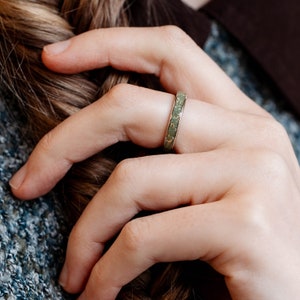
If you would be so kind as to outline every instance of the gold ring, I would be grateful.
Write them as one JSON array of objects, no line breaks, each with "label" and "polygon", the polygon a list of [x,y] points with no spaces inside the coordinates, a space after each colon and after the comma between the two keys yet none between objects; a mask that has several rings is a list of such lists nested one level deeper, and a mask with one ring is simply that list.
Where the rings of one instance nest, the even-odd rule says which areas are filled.
[{"label": "gold ring", "polygon": [[170,116],[168,125],[164,141],[164,149],[166,152],[170,152],[173,150],[178,130],[180,121],[183,114],[183,112],[187,97],[185,93],[183,92],[177,92],[173,106]]}]

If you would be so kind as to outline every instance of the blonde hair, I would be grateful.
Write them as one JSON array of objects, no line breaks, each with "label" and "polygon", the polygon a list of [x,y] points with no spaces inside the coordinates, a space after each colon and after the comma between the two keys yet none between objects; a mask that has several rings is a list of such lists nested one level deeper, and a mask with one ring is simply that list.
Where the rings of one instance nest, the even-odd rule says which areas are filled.
[{"label": "blonde hair", "polygon": [[[77,34],[97,28],[120,26],[127,26],[131,24],[149,26],[160,25],[173,16],[167,8],[173,5],[162,0],[155,1],[151,0],[136,1],[114,0],[0,0],[0,65],[1,69],[0,78],[1,82],[17,101],[21,111],[26,115],[27,133],[34,144],[46,133],[70,115],[98,99],[116,84],[122,82],[132,82],[151,87],[156,86],[157,82],[146,76],[138,76],[117,71],[110,68],[74,75],[65,75],[53,73],[44,67],[40,58],[43,47],[47,44],[67,39]],[[58,186],[59,195],[65,199],[66,213],[69,217],[71,225],[75,222],[86,205],[107,179],[117,163],[126,156],[136,156],[145,150],[130,144],[126,143],[113,146],[89,159],[74,166]],[[193,283],[184,281],[183,274],[190,274],[194,270],[183,266],[179,264],[164,264],[153,268],[151,279],[147,280],[145,275],[123,289],[119,295],[119,299],[200,299],[194,296],[196,288],[192,287]]]}]

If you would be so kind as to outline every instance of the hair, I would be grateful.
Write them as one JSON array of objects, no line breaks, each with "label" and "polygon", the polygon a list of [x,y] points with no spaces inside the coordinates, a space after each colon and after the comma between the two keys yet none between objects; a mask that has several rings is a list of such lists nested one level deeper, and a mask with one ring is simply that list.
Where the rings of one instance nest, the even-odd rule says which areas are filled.
[{"label": "hair", "polygon": [[[41,63],[41,51],[45,45],[69,38],[80,33],[97,28],[124,26],[152,26],[168,24],[178,24],[175,17],[175,12],[185,8],[180,1],[154,0],[133,1],[117,0],[0,0],[0,80],[2,84],[16,102],[25,119],[26,134],[30,139],[33,145],[46,133],[72,114],[98,99],[115,85],[122,82],[132,83],[150,87],[161,88],[151,76],[139,75],[117,71],[109,67],[94,71],[73,75],[58,74],[50,71]],[[107,179],[118,162],[124,158],[146,154],[147,151],[129,143],[119,143],[99,153],[83,162],[74,165],[57,187],[58,195],[64,198],[65,212],[71,225],[75,222],[86,205]],[[127,286],[120,293],[118,299],[183,299],[201,299],[199,295],[199,282],[193,278],[193,273],[200,268],[201,262],[185,263],[161,264],[154,267]]]}]

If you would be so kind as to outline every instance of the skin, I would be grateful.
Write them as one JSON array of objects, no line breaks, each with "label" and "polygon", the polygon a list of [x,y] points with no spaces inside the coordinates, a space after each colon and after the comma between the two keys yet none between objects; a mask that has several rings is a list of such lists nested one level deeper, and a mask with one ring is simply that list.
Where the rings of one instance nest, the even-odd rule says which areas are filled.
[{"label": "skin", "polygon": [[[28,161],[11,180],[12,191],[20,199],[30,199],[46,193],[60,180],[73,164],[84,159],[118,141],[129,141],[149,148],[162,146],[174,95],[178,89],[188,93],[188,98],[175,145],[175,154],[166,154],[125,160],[118,165],[107,182],[99,191],[87,207],[70,234],[65,264],[60,279],[63,288],[72,293],[81,293],[80,300],[87,299],[111,300],[115,298],[121,287],[130,281],[156,262],[200,259],[206,261],[225,276],[226,283],[233,299],[243,300],[298,299],[300,292],[300,191],[299,166],[286,132],[273,118],[238,89],[232,82],[188,36],[176,27],[169,26],[156,28],[118,28],[89,31],[66,42],[45,47],[43,54],[43,60],[46,66],[54,71],[69,74],[111,65],[117,69],[156,74],[166,89],[165,93],[124,84],[115,87],[98,101],[76,113],[47,134],[34,149]],[[135,214],[144,209],[163,212],[142,218],[131,220]],[[102,256],[105,243],[119,231],[119,236],[107,252]]]},{"label": "skin", "polygon": [[183,0],[184,4],[185,3],[194,9],[198,9],[200,8],[209,2],[211,1],[209,0]]}]

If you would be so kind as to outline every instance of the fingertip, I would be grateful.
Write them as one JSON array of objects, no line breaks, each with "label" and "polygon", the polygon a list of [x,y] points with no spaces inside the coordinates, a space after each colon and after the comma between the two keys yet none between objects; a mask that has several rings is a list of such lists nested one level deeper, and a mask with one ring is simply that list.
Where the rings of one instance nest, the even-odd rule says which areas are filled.
[{"label": "fingertip", "polygon": [[82,277],[83,273],[79,272],[75,269],[71,267],[70,269],[66,261],[65,263],[60,274],[59,279],[58,281],[60,286],[67,292],[71,294],[77,294],[82,292],[88,280],[89,274],[85,275],[87,276]]},{"label": "fingertip", "polygon": [[[59,277],[59,283],[64,290],[71,294],[78,294],[83,292],[86,286],[93,268],[99,259],[103,250],[103,246],[97,243],[90,243],[85,240],[85,236],[81,234],[75,238],[73,232],[70,233],[67,250],[66,257],[64,264]],[[89,231],[85,234],[88,235]]]},{"label": "fingertip", "polygon": [[39,182],[37,181],[41,180],[41,174],[36,174],[33,177],[27,170],[28,168],[26,164],[13,176],[9,182],[10,189],[13,195],[20,200],[31,200],[44,195],[50,191],[55,184],[51,181],[46,179]]},{"label": "fingertip", "polygon": [[67,288],[68,282],[68,269],[66,264],[64,264],[64,265],[61,272],[59,279],[59,284],[65,289]]},{"label": "fingertip", "polygon": [[[73,294],[77,294],[81,292],[84,288],[84,284],[80,285],[78,285],[76,281],[74,285],[74,279],[73,281],[71,277],[70,279],[70,274],[68,266],[66,262],[65,263],[61,271],[59,278],[59,284],[63,289],[69,293]],[[77,274],[72,272],[72,276],[73,276]]]},{"label": "fingertip", "polygon": [[68,40],[62,41],[44,46],[43,50],[44,56],[45,54],[48,58],[49,57],[61,54],[66,51],[69,47],[71,43],[70,39]]},{"label": "fingertip", "polygon": [[[74,64],[72,62],[72,57],[68,57],[68,51],[71,47],[70,48],[71,43],[71,39],[63,41],[62,41],[44,46],[41,57],[43,62],[46,67],[53,71],[60,73],[70,74],[74,72],[72,69]],[[71,64],[71,69],[70,67]]]},{"label": "fingertip", "polygon": [[14,195],[21,199],[22,199],[22,194],[20,194],[21,187],[25,179],[27,172],[27,166],[26,164],[20,168],[13,176],[10,180],[9,183],[9,184]]}]

